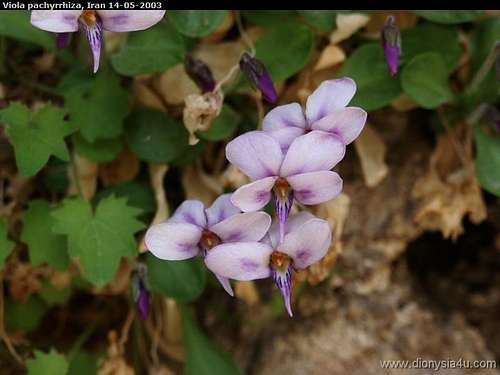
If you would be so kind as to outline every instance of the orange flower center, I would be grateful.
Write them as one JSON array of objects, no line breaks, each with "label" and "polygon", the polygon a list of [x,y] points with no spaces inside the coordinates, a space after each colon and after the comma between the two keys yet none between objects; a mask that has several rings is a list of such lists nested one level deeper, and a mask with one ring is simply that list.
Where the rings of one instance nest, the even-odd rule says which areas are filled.
[{"label": "orange flower center", "polygon": [[200,242],[201,247],[206,250],[209,250],[218,245],[221,241],[219,237],[215,234],[212,232],[208,230],[203,230]]},{"label": "orange flower center", "polygon": [[97,21],[97,15],[96,11],[92,10],[84,10],[80,16],[80,19],[84,22],[89,26],[95,26],[95,25]]},{"label": "orange flower center", "polygon": [[282,177],[279,177],[276,181],[274,185],[273,189],[276,195],[279,199],[284,200],[288,197],[289,189],[290,191],[290,186],[286,179]]},{"label": "orange flower center", "polygon": [[284,272],[285,271],[287,270],[289,265],[291,261],[290,257],[286,254],[282,252],[276,250],[271,253],[271,261],[270,259],[271,264],[274,268]]}]

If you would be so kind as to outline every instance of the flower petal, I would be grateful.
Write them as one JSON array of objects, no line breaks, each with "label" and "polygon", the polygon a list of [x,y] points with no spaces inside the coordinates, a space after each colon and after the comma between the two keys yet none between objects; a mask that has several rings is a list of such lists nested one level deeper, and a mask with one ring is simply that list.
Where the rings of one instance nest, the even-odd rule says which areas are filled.
[{"label": "flower petal", "polygon": [[303,129],[296,127],[287,127],[289,128],[284,128],[266,131],[266,133],[275,139],[280,145],[281,150],[284,155],[289,148],[292,142],[298,137],[304,134],[305,131]]},{"label": "flower petal", "polygon": [[159,22],[163,17],[166,11],[164,10],[135,10],[131,11],[121,10],[99,10],[98,14],[103,23],[104,29],[115,32],[123,32],[143,30],[152,26]]},{"label": "flower petal", "polygon": [[218,275],[232,279],[241,280],[251,280],[265,278],[270,276],[270,269],[269,265],[270,259],[270,255],[273,250],[269,245],[258,242],[235,242],[222,244],[215,247],[209,251],[205,258],[205,263],[210,270]]},{"label": "flower petal", "polygon": [[365,125],[367,117],[367,113],[363,109],[356,107],[347,107],[347,108],[336,111],[312,124],[312,128],[316,130],[320,130],[335,134],[341,139],[343,143],[347,145],[357,138]]},{"label": "flower petal", "polygon": [[207,223],[204,206],[202,202],[198,200],[186,200],[177,208],[173,215],[169,218],[168,222],[173,223],[188,223],[202,228],[206,227]]},{"label": "flower petal", "polygon": [[[284,233],[285,235],[295,230],[303,224],[308,221],[315,218],[313,214],[308,211],[302,211],[289,217],[286,223],[285,231]],[[277,248],[279,244],[280,235],[279,230],[279,223],[276,219],[271,226],[268,232],[268,239],[270,244],[273,248]]]},{"label": "flower petal", "polygon": [[290,264],[285,272],[277,270],[272,269],[271,273],[276,285],[280,291],[282,295],[284,301],[285,307],[290,317],[294,316],[293,315],[291,307],[291,302],[292,280],[292,275],[293,269]]},{"label": "flower petal", "polygon": [[297,128],[306,129],[307,125],[301,106],[297,103],[292,103],[290,104],[284,105],[276,107],[266,114],[263,120],[263,130],[267,132],[268,131],[281,129],[286,128]]},{"label": "flower petal", "polygon": [[154,225],[147,230],[145,237],[145,244],[149,251],[158,258],[166,260],[181,260],[190,258],[199,254],[199,249],[198,245],[203,230],[196,225],[184,223],[175,223],[167,222]]},{"label": "flower petal", "polygon": [[98,17],[95,24],[91,26],[84,22],[81,23],[84,30],[92,52],[94,65],[93,68],[93,72],[96,73],[99,67],[101,46],[102,42],[102,33],[103,31],[102,26],[102,22]]},{"label": "flower petal", "polygon": [[344,77],[342,78],[325,81],[308,97],[306,105],[306,117],[309,124],[311,124],[335,111],[343,108],[350,102],[356,91],[356,83],[350,78]]},{"label": "flower petal", "polygon": [[226,149],[226,156],[229,161],[240,169],[245,174],[253,180],[257,180],[266,177],[277,175],[281,165],[283,158],[279,143],[263,131],[252,131],[239,136],[227,144]]},{"label": "flower petal", "polygon": [[218,275],[214,273],[215,276],[224,289],[230,296],[234,296],[234,293],[230,282],[229,279]]},{"label": "flower petal", "polygon": [[299,137],[292,142],[281,167],[280,176],[287,177],[292,175],[321,170],[328,170],[335,166],[344,156],[345,152],[345,145],[335,136],[326,132],[316,130]]},{"label": "flower petal", "polygon": [[231,201],[231,194],[223,194],[216,199],[210,207],[205,210],[206,215],[207,219],[208,228],[232,216],[241,212],[241,210],[235,206]]},{"label": "flower petal", "polygon": [[267,232],[271,224],[271,218],[266,212],[248,212],[234,215],[211,227],[210,226],[210,231],[216,234],[224,243],[231,242],[243,242],[258,241],[262,239]]},{"label": "flower petal", "polygon": [[330,171],[319,171],[317,172],[310,172],[287,177],[287,180],[293,189],[294,197],[301,203],[307,205],[313,205],[322,203],[330,200],[336,197],[342,191],[343,183],[342,179],[338,173]]},{"label": "flower petal", "polygon": [[278,177],[267,177],[242,186],[233,193],[231,197],[233,204],[245,212],[250,212],[259,210],[267,204],[271,198],[271,191],[277,178]]},{"label": "flower petal", "polygon": [[69,32],[77,32],[79,25],[78,20],[83,10],[36,10],[31,12],[31,24],[40,29],[47,31],[60,33]]},{"label": "flower petal", "polygon": [[294,268],[302,269],[320,260],[327,252],[332,240],[332,234],[329,224],[324,220],[315,218],[308,221],[286,235],[283,243],[278,248],[278,250],[289,255],[293,260]]}]

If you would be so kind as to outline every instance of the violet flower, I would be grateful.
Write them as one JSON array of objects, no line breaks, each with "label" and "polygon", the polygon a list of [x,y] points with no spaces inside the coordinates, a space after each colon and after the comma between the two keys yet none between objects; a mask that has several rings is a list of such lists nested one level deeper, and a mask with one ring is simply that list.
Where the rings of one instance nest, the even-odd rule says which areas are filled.
[{"label": "violet flower", "polygon": [[186,72],[189,76],[197,85],[201,90],[203,94],[208,92],[212,92],[215,88],[216,84],[212,73],[209,67],[201,60],[195,58],[188,54],[185,60],[185,68]]},{"label": "violet flower", "polygon": [[293,103],[277,107],[267,113],[263,120],[263,130],[278,141],[284,153],[295,138],[312,130],[321,130],[336,135],[346,146],[358,137],[366,122],[367,114],[363,109],[356,107],[346,107],[353,97],[356,91],[356,83],[350,78],[345,77],[337,79],[324,81],[319,86],[307,99],[305,114],[299,103]]},{"label": "violet flower", "polygon": [[265,100],[270,103],[275,103],[278,98],[273,82],[266,68],[263,63],[259,60],[244,52],[242,55],[239,63],[241,71],[243,72],[253,85],[260,90]]},{"label": "violet flower", "polygon": [[332,237],[330,226],[326,221],[316,218],[311,213],[302,212],[289,218],[284,238],[280,241],[276,224],[271,227],[269,234],[260,244],[243,242],[223,244],[209,252],[205,260],[206,265],[212,272],[228,278],[239,280],[250,280],[266,278],[271,276],[282,294],[288,314],[292,316],[291,302],[292,276],[293,271],[305,268],[318,261],[325,256],[331,243]]},{"label": "violet flower", "polygon": [[394,76],[397,74],[399,59],[401,52],[401,40],[399,28],[395,25],[395,19],[393,16],[389,16],[387,19],[383,29],[381,33],[382,44],[384,51],[386,61],[391,75]]},{"label": "violet flower", "polygon": [[[147,230],[145,237],[145,243],[150,252],[158,258],[166,260],[183,260],[199,255],[205,258],[214,248],[223,243],[235,243],[239,241],[256,243],[264,237],[271,224],[271,217],[265,212],[243,213],[230,202],[230,194],[224,194],[215,200],[211,207],[205,209],[203,203],[197,200],[188,200],[183,202],[171,217],[164,223],[154,225]],[[232,288],[228,279],[215,274],[220,283],[229,294],[233,296]]]},{"label": "violet flower", "polygon": [[137,272],[134,273],[131,280],[132,286],[133,297],[142,320],[146,320],[148,316],[149,312],[149,303],[150,295],[148,290],[145,285],[146,267],[143,263],[139,263]]},{"label": "violet flower", "polygon": [[31,12],[31,23],[36,27],[48,31],[56,33],[69,33],[78,31],[80,25],[84,29],[93,54],[94,65],[93,70],[95,74],[98,70],[99,64],[103,30],[118,32],[123,32],[143,30],[148,28],[159,22],[165,14],[165,10],[136,10],[132,11],[124,10],[39,10]]},{"label": "violet flower", "polygon": [[305,205],[315,205],[333,199],[342,191],[342,179],[336,172],[330,171],[345,155],[345,146],[339,138],[332,134],[324,131],[315,130],[294,140],[285,155],[281,150],[280,143],[264,131],[254,131],[243,134],[227,144],[226,151],[226,156],[229,161],[236,166],[253,181],[237,189],[230,198],[233,204],[245,212],[256,211],[262,208],[273,198],[277,217],[281,228],[280,233],[284,235],[284,226],[294,199]]}]

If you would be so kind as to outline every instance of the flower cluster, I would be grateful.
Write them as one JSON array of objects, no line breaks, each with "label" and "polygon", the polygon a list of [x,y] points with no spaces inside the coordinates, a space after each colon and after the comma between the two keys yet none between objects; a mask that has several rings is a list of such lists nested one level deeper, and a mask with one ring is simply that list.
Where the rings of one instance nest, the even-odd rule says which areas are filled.
[{"label": "flower cluster", "polygon": [[[191,200],[185,201],[167,222],[152,226],[146,233],[145,242],[148,249],[159,258],[167,260],[182,260],[199,255],[203,257],[206,265],[215,275],[228,293],[233,295],[229,279],[250,280],[272,277],[282,294],[288,314],[292,315],[290,299],[292,276],[293,271],[303,269],[320,260],[327,252],[332,240],[331,228],[327,222],[314,216],[305,210],[290,217],[291,206],[296,201],[302,205],[315,205],[334,199],[342,191],[342,180],[338,173],[330,170],[344,157],[346,145],[352,142],[362,131],[367,115],[365,111],[357,107],[346,107],[356,92],[355,82],[348,77],[323,82],[307,100],[305,113],[298,103],[279,106],[270,111],[263,119],[263,131],[252,131],[239,136],[227,144],[226,158],[253,181],[239,188],[232,194],[225,194],[218,198],[211,207],[205,209],[201,201]],[[269,201],[273,202],[277,220],[271,226],[271,217],[266,213],[260,211]]]}]

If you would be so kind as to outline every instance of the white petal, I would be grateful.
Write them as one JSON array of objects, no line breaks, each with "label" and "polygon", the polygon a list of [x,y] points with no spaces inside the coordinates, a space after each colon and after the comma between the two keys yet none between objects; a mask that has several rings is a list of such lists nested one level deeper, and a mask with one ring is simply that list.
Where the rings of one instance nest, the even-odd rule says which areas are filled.
[{"label": "white petal", "polygon": [[149,251],[158,258],[166,260],[181,260],[190,258],[199,254],[199,249],[198,245],[202,233],[202,229],[195,225],[184,223],[173,223],[167,222],[154,225],[147,230],[145,237],[145,244]]},{"label": "white petal", "polygon": [[344,77],[342,78],[325,81],[308,97],[306,105],[306,117],[309,124],[311,124],[335,111],[343,108],[350,102],[356,91],[356,83],[350,78]]},{"label": "white petal", "polygon": [[342,141],[346,145],[355,140],[361,132],[366,122],[367,114],[363,109],[356,107],[347,107],[347,108],[336,111],[312,124],[312,128],[316,130],[322,130],[337,135]]},{"label": "white petal", "polygon": [[[295,230],[307,221],[316,218],[313,214],[308,211],[302,211],[289,217],[286,223],[285,229],[284,233],[285,235]],[[269,230],[268,235],[266,239],[273,248],[277,248],[279,244],[279,223],[275,220],[271,226]]]},{"label": "white petal", "polygon": [[224,289],[230,296],[234,296],[234,293],[229,279],[218,275],[216,274],[214,274],[217,279]]},{"label": "white petal", "polygon": [[223,194],[216,199],[210,207],[205,210],[206,215],[207,219],[208,228],[224,220],[233,215],[237,214],[241,212],[241,210],[235,206],[230,199],[232,194]]},{"label": "white petal", "polygon": [[258,241],[262,239],[267,232],[271,224],[271,218],[266,212],[248,212],[234,215],[211,227],[210,230],[218,236],[224,243],[229,242],[243,242]]},{"label": "white petal", "polygon": [[116,32],[123,32],[144,30],[158,23],[163,17],[166,11],[164,10],[135,10],[131,11],[123,10],[99,10],[98,14],[102,21],[104,29]]},{"label": "white petal", "polygon": [[169,218],[168,222],[175,223],[187,223],[195,225],[204,228],[207,226],[207,223],[204,206],[202,202],[198,200],[186,200],[177,208],[173,215]]},{"label": "white petal", "polygon": [[228,243],[219,245],[210,250],[205,258],[205,262],[208,268],[213,272],[221,276],[237,280],[249,280],[265,278],[270,276],[270,255],[273,250],[269,245],[258,242],[236,242],[234,243]]},{"label": "white petal", "polygon": [[337,196],[342,190],[343,182],[338,173],[330,171],[319,171],[317,172],[309,172],[288,177],[287,180],[293,189],[294,197],[301,203],[307,205],[314,205],[329,201]]},{"label": "white petal", "polygon": [[82,10],[36,10],[31,12],[31,24],[43,30],[57,33],[70,32],[76,32],[79,26],[78,19],[82,12]]},{"label": "white petal", "polygon": [[242,186],[233,193],[231,197],[232,203],[244,212],[251,212],[256,211],[264,207],[268,203],[271,198],[271,191],[277,178],[278,177],[267,177]]},{"label": "white petal", "polygon": [[280,129],[293,127],[297,127],[305,130],[307,124],[300,104],[296,103],[289,104],[276,107],[266,114],[266,116],[264,117],[262,126],[264,131],[268,132],[267,131]]}]

